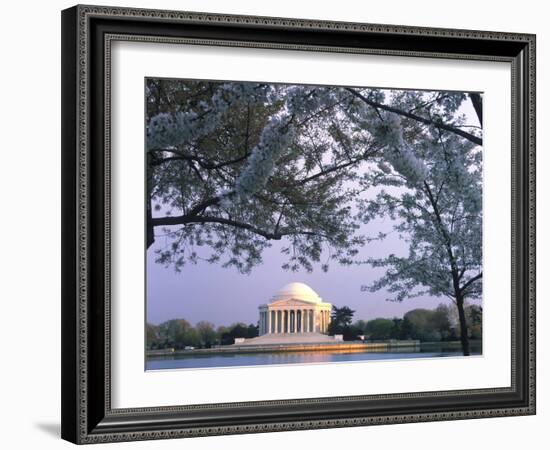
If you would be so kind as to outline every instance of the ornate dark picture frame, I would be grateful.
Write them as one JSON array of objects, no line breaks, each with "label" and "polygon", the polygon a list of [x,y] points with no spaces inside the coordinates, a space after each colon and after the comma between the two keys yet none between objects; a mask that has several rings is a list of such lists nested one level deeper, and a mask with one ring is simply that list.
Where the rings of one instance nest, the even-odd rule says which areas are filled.
[{"label": "ornate dark picture frame", "polygon": [[[75,443],[89,443],[352,426],[535,414],[535,35],[525,34],[318,21],[90,6],[76,6],[62,12],[62,437]],[[512,212],[512,343],[512,385],[504,388],[340,397],[129,409],[113,409],[111,405],[110,305],[110,45],[115,40],[173,43],[181,42],[217,45],[407,56],[509,62],[512,69]]]}]

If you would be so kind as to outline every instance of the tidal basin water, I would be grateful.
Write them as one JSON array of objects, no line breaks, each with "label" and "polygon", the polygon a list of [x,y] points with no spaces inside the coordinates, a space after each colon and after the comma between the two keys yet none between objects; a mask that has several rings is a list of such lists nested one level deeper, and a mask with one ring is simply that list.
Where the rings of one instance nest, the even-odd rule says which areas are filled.
[{"label": "tidal basin water", "polygon": [[[403,350],[392,352],[375,352],[369,351],[362,352],[354,351],[350,352],[338,351],[282,352],[243,353],[200,355],[180,355],[157,357],[148,357],[145,370],[182,369],[228,367],[268,365],[295,364],[341,362],[422,358],[451,357],[463,356],[461,351],[430,345],[415,351],[408,352]],[[473,346],[471,354],[476,355],[481,355],[481,347]]]}]

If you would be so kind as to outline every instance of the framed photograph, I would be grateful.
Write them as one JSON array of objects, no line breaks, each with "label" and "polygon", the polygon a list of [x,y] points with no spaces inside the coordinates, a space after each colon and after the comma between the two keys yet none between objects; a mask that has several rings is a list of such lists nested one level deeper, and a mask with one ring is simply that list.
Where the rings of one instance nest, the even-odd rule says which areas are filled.
[{"label": "framed photograph", "polygon": [[91,6],[76,6],[62,12],[62,235],[62,437],[76,444],[535,414],[535,35]]}]

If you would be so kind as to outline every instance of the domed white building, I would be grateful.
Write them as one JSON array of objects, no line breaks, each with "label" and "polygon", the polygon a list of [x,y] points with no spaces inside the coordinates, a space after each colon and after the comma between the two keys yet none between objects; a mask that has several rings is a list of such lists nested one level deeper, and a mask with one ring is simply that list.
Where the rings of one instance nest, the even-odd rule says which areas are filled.
[{"label": "domed white building", "polygon": [[272,297],[270,302],[259,306],[259,335],[305,335],[309,333],[327,333],[332,305],[324,301],[314,290],[304,283],[294,282],[283,287]]}]

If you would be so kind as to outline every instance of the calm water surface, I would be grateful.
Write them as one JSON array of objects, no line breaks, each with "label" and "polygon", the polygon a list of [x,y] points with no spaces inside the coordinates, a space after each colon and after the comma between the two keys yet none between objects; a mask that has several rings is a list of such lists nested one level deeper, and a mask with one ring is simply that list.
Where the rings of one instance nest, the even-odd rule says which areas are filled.
[{"label": "calm water surface", "polygon": [[[237,353],[231,354],[196,355],[182,355],[162,357],[152,357],[147,360],[146,370],[175,369],[204,368],[245,366],[316,363],[339,362],[398,359],[446,357],[462,356],[462,352],[452,349],[446,349],[440,346],[429,345],[417,351],[410,351],[403,349],[393,352],[345,352],[341,351],[293,352],[255,353],[242,354]],[[481,348],[473,347],[471,355],[481,355]]]}]

